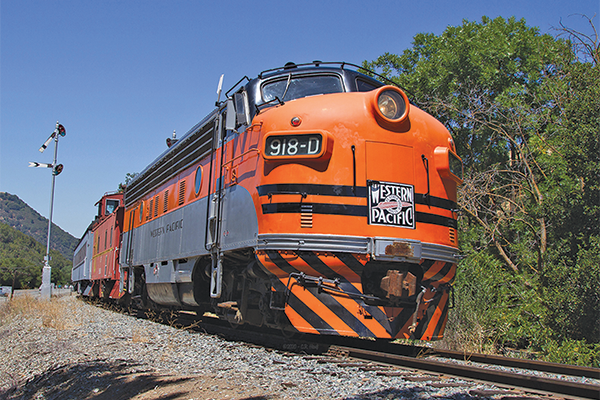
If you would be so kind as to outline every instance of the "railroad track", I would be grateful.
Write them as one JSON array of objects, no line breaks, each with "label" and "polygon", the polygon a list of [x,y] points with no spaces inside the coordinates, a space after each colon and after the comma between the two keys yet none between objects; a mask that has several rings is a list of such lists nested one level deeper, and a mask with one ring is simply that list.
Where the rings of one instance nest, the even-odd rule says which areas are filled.
[{"label": "railroad track", "polygon": [[[600,385],[575,382],[564,379],[542,377],[528,374],[523,372],[530,363],[526,360],[521,360],[521,371],[504,371],[482,366],[449,363],[438,359],[417,358],[384,352],[350,347],[332,346],[330,351],[344,356],[349,359],[361,360],[430,372],[443,375],[489,382],[511,388],[515,388],[540,394],[550,394],[585,399],[600,399]],[[580,368],[572,368],[563,364],[563,369],[570,375],[576,375]],[[600,370],[589,368],[598,375]]]},{"label": "railroad track", "polygon": [[[317,335],[302,335],[295,338],[287,338],[275,330],[255,329],[251,327],[242,329],[232,328],[228,323],[212,318],[199,318],[193,314],[181,312],[167,314],[158,319],[165,323],[176,327],[220,335],[227,339],[247,342],[284,351],[299,353],[310,354],[321,362],[329,362],[344,366],[358,366],[364,368],[379,368],[378,373],[394,376],[410,375],[406,379],[434,381],[432,385],[454,385],[443,382],[438,376],[459,378],[494,384],[505,389],[495,392],[470,393],[476,396],[492,396],[497,394],[514,395],[514,389],[522,392],[556,396],[572,399],[600,399],[600,369],[481,354],[432,349],[423,347],[398,344],[387,341],[378,341],[339,337],[325,337]],[[436,374],[437,378],[428,377],[414,378],[406,369]],[[585,377],[590,383],[576,382],[564,376]],[[553,377],[544,377],[535,375],[530,371],[537,371],[556,375]],[[492,366],[506,367],[501,369]]]}]

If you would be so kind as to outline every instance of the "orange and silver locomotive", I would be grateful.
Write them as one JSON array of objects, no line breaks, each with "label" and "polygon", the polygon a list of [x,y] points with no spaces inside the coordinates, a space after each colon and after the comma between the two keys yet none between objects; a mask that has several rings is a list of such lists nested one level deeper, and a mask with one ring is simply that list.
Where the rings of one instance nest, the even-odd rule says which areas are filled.
[{"label": "orange and silver locomotive", "polygon": [[316,63],[301,65],[290,64],[238,82],[212,112],[146,168],[126,187],[124,224],[120,254],[121,288],[139,307],[169,307],[212,312],[234,324],[250,324],[315,334],[432,340],[441,338],[447,321],[450,292],[457,264],[456,193],[462,177],[462,163],[455,153],[454,141],[440,122],[411,104],[403,90],[358,72],[358,68],[347,63]]}]

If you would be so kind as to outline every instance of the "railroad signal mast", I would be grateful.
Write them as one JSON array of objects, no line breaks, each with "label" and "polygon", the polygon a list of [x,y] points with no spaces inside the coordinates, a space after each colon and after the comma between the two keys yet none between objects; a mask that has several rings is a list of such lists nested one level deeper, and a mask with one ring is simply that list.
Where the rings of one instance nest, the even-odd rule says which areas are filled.
[{"label": "railroad signal mast", "polygon": [[46,254],[44,258],[44,264],[42,276],[41,295],[41,299],[49,300],[51,297],[52,288],[51,283],[51,274],[50,257],[49,253],[53,210],[53,205],[55,182],[55,177],[63,171],[63,164],[57,164],[57,154],[59,137],[66,135],[66,131],[63,125],[61,125],[57,120],[55,129],[47,140],[39,149],[40,153],[43,153],[53,139],[55,143],[53,164],[33,162],[29,162],[29,167],[41,167],[52,168],[52,180],[49,221],[48,225],[47,240]]}]

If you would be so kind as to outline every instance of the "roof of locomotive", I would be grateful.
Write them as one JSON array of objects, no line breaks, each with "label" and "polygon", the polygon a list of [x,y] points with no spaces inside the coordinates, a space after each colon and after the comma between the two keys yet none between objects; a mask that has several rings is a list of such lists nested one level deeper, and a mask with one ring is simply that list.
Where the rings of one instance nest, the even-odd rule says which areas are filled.
[{"label": "roof of locomotive", "polygon": [[[365,89],[360,87],[358,82],[363,82],[368,84],[371,89],[385,85],[381,81],[377,80],[372,77],[360,72],[361,69],[376,76],[377,74],[356,65],[342,62],[326,62],[314,61],[313,63],[301,64],[297,64],[290,62],[282,67],[266,70],[258,74],[258,76],[247,83],[244,87],[248,93],[251,111],[253,117],[258,108],[268,103],[264,101],[261,89],[265,83],[287,77],[296,77],[329,74],[334,74],[340,77],[343,83],[343,92],[352,92],[365,91]],[[389,80],[388,84],[395,84]],[[386,79],[383,77],[379,76],[382,80]]]},{"label": "roof of locomotive", "polygon": [[[261,86],[266,82],[280,79],[287,76],[299,76],[333,74],[339,76],[343,83],[343,92],[350,92],[366,91],[358,86],[358,82],[364,82],[375,88],[385,85],[381,81],[387,81],[385,84],[396,84],[384,77],[357,65],[343,62],[325,62],[316,61],[306,64],[287,63],[285,66],[263,71],[254,79],[244,78],[237,83],[226,93],[226,97],[236,90],[247,90],[250,109],[251,119],[259,112],[259,108],[268,104],[262,99]],[[128,206],[131,202],[128,198],[128,189],[135,186],[146,177],[159,165],[165,160],[170,159],[182,149],[193,134],[215,118],[221,108],[225,107],[225,102],[217,103],[217,107],[186,133],[173,145],[162,153],[133,179],[125,190],[125,202]],[[372,77],[362,73],[358,70],[363,70],[381,79],[377,80]],[[249,80],[245,85],[239,86],[245,79]]]},{"label": "roof of locomotive", "polygon": [[[313,72],[317,73],[322,72],[336,72],[346,77],[353,77],[360,76],[367,80],[371,81],[375,84],[382,85],[384,84],[365,74],[357,71],[362,70],[373,75],[377,75],[377,74],[357,65],[343,62],[327,62],[315,61],[311,63],[297,64],[289,61],[285,66],[263,71],[259,73],[256,79],[261,81],[268,80],[274,77],[282,76],[286,76],[291,73],[293,74],[300,73]],[[350,84],[347,88],[347,91],[352,91],[353,87]],[[380,76],[383,81],[387,78]]]}]

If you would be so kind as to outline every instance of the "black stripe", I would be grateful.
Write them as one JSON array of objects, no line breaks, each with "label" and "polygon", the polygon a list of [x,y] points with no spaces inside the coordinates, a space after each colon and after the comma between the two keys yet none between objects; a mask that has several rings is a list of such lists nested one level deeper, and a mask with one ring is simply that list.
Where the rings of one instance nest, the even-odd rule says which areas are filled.
[{"label": "black stripe", "polygon": [[295,253],[305,262],[316,271],[323,276],[328,278],[333,279],[335,275],[331,269],[321,260],[318,257],[314,252],[310,251],[299,251]]},{"label": "black stripe", "polygon": [[443,198],[436,197],[432,196],[428,196],[425,194],[415,193],[415,204],[429,205],[433,207],[442,208],[448,210],[456,210],[458,207],[456,202]]},{"label": "black stripe", "polygon": [[355,273],[362,279],[362,274],[365,267],[362,263],[355,258],[352,254],[346,253],[337,253],[337,252],[333,254],[339,259],[349,268]]},{"label": "black stripe", "polygon": [[433,214],[416,211],[416,222],[420,223],[424,223],[443,226],[452,228],[457,229],[457,223],[456,219],[451,218],[435,214]]},{"label": "black stripe", "polygon": [[434,297],[431,302],[427,303],[427,308],[425,314],[421,320],[418,324],[414,334],[414,339],[421,340],[424,333],[427,329],[438,306],[443,296],[441,295],[436,298]]},{"label": "black stripe", "polygon": [[353,186],[314,184],[270,184],[258,186],[257,189],[259,196],[283,194],[300,194],[304,193],[308,195],[338,196],[349,197],[366,197],[367,193],[367,188],[357,186],[355,189]]},{"label": "black stripe", "polygon": [[[263,214],[288,213],[301,213],[301,206],[312,206],[312,210],[313,214],[337,215],[355,216],[362,217],[367,217],[367,206],[338,204],[316,203],[270,203],[261,205]],[[451,227],[457,229],[457,222],[455,219],[435,214],[427,213],[416,211],[416,222]]]},{"label": "black stripe", "polygon": [[447,320],[448,315],[449,299],[447,299],[444,305],[441,318],[440,318],[436,327],[432,335],[433,338],[439,336],[442,327],[445,320]]},{"label": "black stripe", "polygon": [[424,284],[427,283],[427,284],[431,282],[437,281],[445,277],[451,270],[454,264],[449,262],[445,263],[443,267],[433,276],[429,279],[423,282]]},{"label": "black stripe", "polygon": [[[367,198],[367,186],[357,186],[357,187],[341,185],[307,184],[269,184],[258,186],[257,189],[259,196],[263,196],[283,194],[298,194],[347,197],[358,197]],[[448,210],[454,210],[458,208],[457,203],[448,199],[417,193],[415,193],[415,203],[420,204],[427,205]]]},{"label": "black stripe", "polygon": [[321,291],[320,294],[317,287],[306,287],[305,289],[312,293],[315,297],[319,301],[340,319],[353,331],[360,337],[376,337],[358,318],[337,301],[337,299],[326,291]]},{"label": "black stripe", "polygon": [[434,265],[436,261],[435,260],[427,259],[420,264],[421,267],[423,272],[421,278],[425,275],[430,268]]},{"label": "black stripe", "polygon": [[287,274],[289,275],[290,273],[297,272],[296,268],[295,268],[289,264],[286,260],[281,257],[280,253],[276,251],[267,251],[266,253],[269,258],[276,266]]},{"label": "black stripe", "polygon": [[[412,321],[412,319],[415,309],[406,307],[402,309],[399,315],[396,316],[390,324],[390,333],[393,338],[397,337],[396,336],[408,321]],[[367,311],[371,311],[368,308]]]},{"label": "black stripe", "polygon": [[263,214],[286,213],[301,213],[301,206],[312,206],[312,210],[313,214],[345,215],[350,216],[356,216],[367,217],[367,206],[350,205],[340,204],[312,203],[271,203],[267,204],[262,204],[262,210]]},{"label": "black stripe", "polygon": [[[299,315],[304,319],[315,329],[321,333],[333,334],[334,335],[339,335],[339,333],[334,329],[324,320],[312,310],[303,302],[298,299],[291,291],[287,300],[287,304]],[[287,290],[286,286],[278,279],[274,279],[272,282],[274,288],[280,292],[286,292]]]}]

